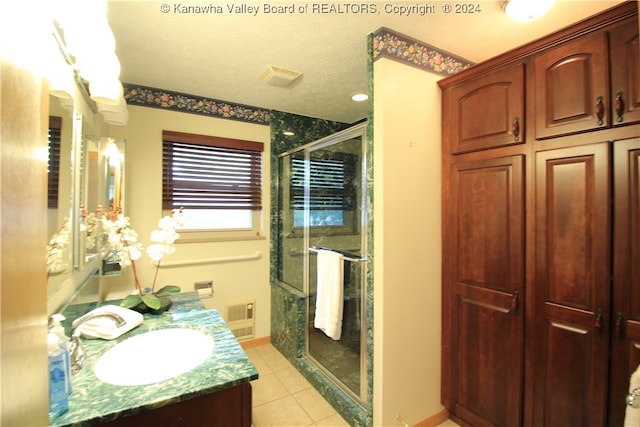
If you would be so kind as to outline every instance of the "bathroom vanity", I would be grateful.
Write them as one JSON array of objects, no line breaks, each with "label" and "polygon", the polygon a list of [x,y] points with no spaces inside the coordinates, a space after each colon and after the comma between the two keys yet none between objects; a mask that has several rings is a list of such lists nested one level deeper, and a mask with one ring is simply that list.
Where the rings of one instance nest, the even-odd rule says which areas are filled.
[{"label": "bathroom vanity", "polygon": [[[258,378],[257,371],[220,315],[216,310],[205,310],[195,292],[172,295],[173,304],[169,311],[158,315],[145,314],[143,324],[113,341],[81,339],[86,358],[85,366],[73,378],[73,391],[69,400],[69,411],[51,420],[51,426],[89,426],[94,425],[117,426],[138,426],[143,425],[166,426],[251,426],[251,381]],[[121,386],[109,384],[100,380],[93,369],[98,358],[110,349],[127,339],[147,332],[169,328],[183,328],[194,329],[212,337],[214,344],[210,357],[197,367],[183,374],[167,380],[150,384]],[[94,303],[70,306],[64,312],[68,325],[74,319],[96,307]],[[143,370],[149,362],[132,356],[130,362]]]}]

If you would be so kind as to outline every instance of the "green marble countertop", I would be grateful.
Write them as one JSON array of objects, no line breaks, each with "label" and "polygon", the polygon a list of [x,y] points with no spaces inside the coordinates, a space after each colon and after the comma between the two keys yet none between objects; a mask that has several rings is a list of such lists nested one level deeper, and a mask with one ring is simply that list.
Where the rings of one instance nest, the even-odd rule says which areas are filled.
[{"label": "green marble countertop", "polygon": [[[85,367],[72,378],[73,391],[69,399],[69,411],[49,421],[52,426],[88,426],[157,408],[232,387],[258,378],[257,371],[217,310],[205,310],[196,292],[172,295],[173,304],[168,311],[159,315],[145,314],[143,324],[113,341],[81,339],[86,358]],[[154,330],[176,327],[195,329],[208,334],[214,338],[214,349],[210,358],[194,369],[175,378],[152,384],[140,386],[116,386],[102,382],[95,375],[92,368],[99,356],[119,342],[135,335]],[[67,336],[70,332],[68,326],[72,320],[98,306],[94,303],[67,307],[63,313],[67,319],[65,323]],[[145,361],[132,359],[131,363],[138,363],[143,370]],[[120,302],[105,302],[99,305],[116,304]]]}]

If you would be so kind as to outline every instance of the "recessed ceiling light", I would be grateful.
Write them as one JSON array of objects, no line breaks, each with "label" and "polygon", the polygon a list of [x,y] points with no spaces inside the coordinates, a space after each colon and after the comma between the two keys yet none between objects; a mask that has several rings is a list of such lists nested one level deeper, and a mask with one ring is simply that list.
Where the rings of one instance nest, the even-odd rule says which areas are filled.
[{"label": "recessed ceiling light", "polygon": [[368,95],[364,93],[357,93],[353,95],[352,96],[352,100],[356,102],[362,102],[367,100],[368,99]]}]

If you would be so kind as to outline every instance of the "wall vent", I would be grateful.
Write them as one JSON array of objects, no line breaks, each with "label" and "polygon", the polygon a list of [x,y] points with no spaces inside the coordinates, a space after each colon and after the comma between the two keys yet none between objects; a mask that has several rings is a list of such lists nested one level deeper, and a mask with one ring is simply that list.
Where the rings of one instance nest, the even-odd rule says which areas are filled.
[{"label": "wall vent", "polygon": [[238,340],[246,340],[254,337],[255,333],[255,304],[252,300],[248,302],[244,302],[225,305],[225,319],[229,327]]}]

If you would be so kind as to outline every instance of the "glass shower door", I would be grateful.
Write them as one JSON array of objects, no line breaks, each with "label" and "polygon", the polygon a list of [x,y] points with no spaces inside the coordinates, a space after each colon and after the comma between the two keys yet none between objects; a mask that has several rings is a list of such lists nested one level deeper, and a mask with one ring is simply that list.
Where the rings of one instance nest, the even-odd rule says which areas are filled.
[{"label": "glass shower door", "polygon": [[[354,398],[361,402],[366,402],[366,369],[365,365],[366,347],[365,294],[366,258],[365,195],[364,126],[359,126],[359,132],[342,134],[306,149],[305,163],[298,166],[306,173],[303,209],[294,214],[294,220],[304,226],[309,247],[308,268],[308,282],[307,357]],[[328,249],[343,254],[343,291],[344,299],[340,338],[336,340],[328,336],[321,330],[314,327],[317,298],[317,250]]]}]

